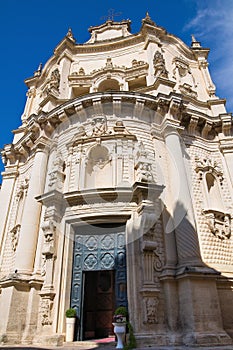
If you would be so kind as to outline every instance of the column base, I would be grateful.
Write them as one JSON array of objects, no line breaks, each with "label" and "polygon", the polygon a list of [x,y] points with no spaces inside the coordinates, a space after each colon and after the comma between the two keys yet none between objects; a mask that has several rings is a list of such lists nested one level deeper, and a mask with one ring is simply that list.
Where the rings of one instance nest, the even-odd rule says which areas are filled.
[{"label": "column base", "polygon": [[232,344],[232,340],[223,330],[222,334],[221,332],[209,332],[204,333],[198,332],[190,332],[183,336],[183,344],[186,346],[191,346],[189,345],[198,346],[213,346],[230,345]]},{"label": "column base", "polygon": [[57,346],[62,346],[65,340],[65,336],[62,334],[56,334],[52,335],[37,335],[33,340],[33,344],[36,345]]},{"label": "column base", "polygon": [[182,345],[182,338],[180,334],[176,333],[166,332],[167,333],[160,332],[162,333],[156,332],[155,333],[139,334],[135,334],[136,343],[138,348],[147,348],[145,347],[156,349],[158,346],[160,350],[162,346],[178,346]]}]

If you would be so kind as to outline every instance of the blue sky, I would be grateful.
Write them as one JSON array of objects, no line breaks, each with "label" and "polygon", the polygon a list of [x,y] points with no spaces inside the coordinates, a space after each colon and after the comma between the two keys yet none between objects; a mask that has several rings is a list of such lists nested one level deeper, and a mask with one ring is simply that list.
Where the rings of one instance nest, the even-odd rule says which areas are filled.
[{"label": "blue sky", "polygon": [[[191,41],[191,33],[201,42],[203,47],[207,47],[211,49],[209,58],[210,68],[213,80],[217,87],[217,96],[227,99],[227,108],[229,112],[233,111],[233,86],[232,82],[233,70],[233,0],[146,0],[142,1],[136,0],[88,0],[84,1],[72,0],[6,0],[0,2],[0,24],[1,42],[0,71],[1,81],[0,88],[1,116],[0,149],[6,144],[12,142],[12,130],[20,126],[22,113],[25,105],[27,88],[23,80],[33,75],[41,61],[43,65],[52,56],[54,48],[63,38],[71,26],[76,42],[83,43],[89,39],[88,27],[104,23],[103,17],[108,15],[108,9],[114,9],[116,13],[122,13],[114,20],[130,19],[132,23],[132,33],[139,32],[142,20],[148,10],[151,17],[158,25],[163,27],[169,32],[181,38],[188,46]],[[0,161],[0,171],[4,170]]]}]

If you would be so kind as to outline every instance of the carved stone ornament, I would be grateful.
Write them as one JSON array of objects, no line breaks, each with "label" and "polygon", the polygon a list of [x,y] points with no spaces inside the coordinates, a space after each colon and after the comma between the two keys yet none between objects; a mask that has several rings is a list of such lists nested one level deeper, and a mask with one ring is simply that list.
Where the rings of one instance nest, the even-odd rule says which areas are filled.
[{"label": "carved stone ornament", "polygon": [[136,156],[138,160],[135,166],[136,173],[135,171],[135,180],[138,182],[151,182],[155,181],[153,179],[151,163],[148,161],[147,157],[147,153],[144,146],[142,142],[140,142],[138,146],[138,150]]},{"label": "carved stone ornament", "polygon": [[42,229],[44,233],[44,242],[42,252],[43,255],[53,255],[54,253],[55,238],[54,236],[55,232],[55,228],[56,228],[53,222],[51,220],[49,221],[45,221],[42,226]]},{"label": "carved stone ornament", "polygon": [[51,94],[49,93],[54,92],[56,95],[59,91],[60,79],[60,74],[58,68],[53,71],[52,72],[50,78],[46,81],[46,85],[43,91],[46,95]]},{"label": "carved stone ornament", "polygon": [[182,93],[189,96],[193,98],[197,98],[197,92],[192,89],[192,86],[186,83],[183,83],[185,84],[179,86],[179,88],[181,92]]},{"label": "carved stone ornament", "polygon": [[64,179],[63,166],[63,161],[61,157],[60,156],[56,156],[58,157],[53,161],[53,170],[48,174],[49,178],[48,186],[52,189],[55,185],[59,188],[58,189],[62,188],[63,183]]},{"label": "carved stone ornament", "polygon": [[46,256],[44,255],[42,255],[41,266],[41,275],[43,278],[46,274]]},{"label": "carved stone ornament", "polygon": [[154,324],[158,323],[158,309],[159,299],[156,295],[155,297],[145,297],[143,301],[144,307],[144,324]]},{"label": "carved stone ornament", "polygon": [[168,71],[166,69],[165,65],[165,61],[161,52],[157,51],[156,51],[154,55],[153,62],[154,70],[154,74],[157,78],[158,77],[168,78]]},{"label": "carved stone ornament", "polygon": [[16,199],[19,200],[20,200],[25,193],[26,196],[29,184],[29,179],[27,178],[26,177],[20,185],[18,191],[17,189],[16,197],[17,195]]},{"label": "carved stone ornament", "polygon": [[135,170],[136,168],[136,181],[139,182],[153,182],[153,176],[151,170],[151,164],[146,162],[138,162],[136,165]]},{"label": "carved stone ornament", "polygon": [[185,77],[189,72],[191,75],[190,66],[189,68],[189,63],[181,57],[176,57],[173,62],[175,63],[174,75],[175,75],[175,71],[177,68],[180,77]]},{"label": "carved stone ornament", "polygon": [[53,306],[53,302],[50,298],[46,297],[44,298],[42,298],[40,303],[40,307],[39,314],[40,312],[41,322],[42,326],[50,325],[52,324],[51,315],[51,311]]},{"label": "carved stone ornament", "polygon": [[94,136],[98,137],[106,133],[107,129],[107,120],[105,116],[103,115],[97,115],[92,118],[91,126],[92,124],[92,136]]},{"label": "carved stone ornament", "polygon": [[223,240],[229,239],[231,235],[231,223],[232,225],[231,215],[215,210],[203,210],[203,214],[206,216],[208,225],[211,231],[218,239]]},{"label": "carved stone ornament", "polygon": [[198,174],[199,172],[199,179],[202,180],[203,178],[203,174],[209,172],[216,176],[219,179],[220,183],[221,184],[222,184],[223,178],[223,173],[221,169],[216,160],[209,158],[205,158],[201,159],[197,157],[195,159],[196,163],[196,167],[195,169]]},{"label": "carved stone ornament", "polygon": [[18,244],[19,234],[21,226],[22,225],[18,224],[10,230],[11,236],[11,242],[13,251],[15,252]]}]

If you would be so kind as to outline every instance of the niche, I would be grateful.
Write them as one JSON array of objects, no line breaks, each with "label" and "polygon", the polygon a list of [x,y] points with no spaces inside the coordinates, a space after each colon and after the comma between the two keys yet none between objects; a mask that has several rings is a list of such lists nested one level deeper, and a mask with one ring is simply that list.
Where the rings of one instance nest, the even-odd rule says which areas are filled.
[{"label": "niche", "polygon": [[120,86],[118,81],[114,79],[107,79],[105,80],[99,84],[98,90],[99,92],[116,91],[120,91]]},{"label": "niche", "polygon": [[205,179],[207,191],[207,206],[209,209],[222,210],[224,209],[224,207],[220,191],[218,181],[213,174],[208,172],[205,176]]},{"label": "niche", "polygon": [[112,187],[112,171],[111,156],[109,155],[109,151],[106,147],[101,145],[96,146],[92,147],[89,153],[86,165],[85,178],[85,188],[95,188]]}]

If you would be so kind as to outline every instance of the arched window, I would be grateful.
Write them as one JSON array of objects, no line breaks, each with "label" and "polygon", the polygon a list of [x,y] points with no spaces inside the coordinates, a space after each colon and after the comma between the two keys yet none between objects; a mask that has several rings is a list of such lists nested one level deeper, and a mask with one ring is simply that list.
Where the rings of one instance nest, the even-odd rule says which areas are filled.
[{"label": "arched window", "polygon": [[99,92],[116,91],[120,91],[120,86],[118,81],[114,79],[107,79],[103,81],[99,84],[98,90]]}]

